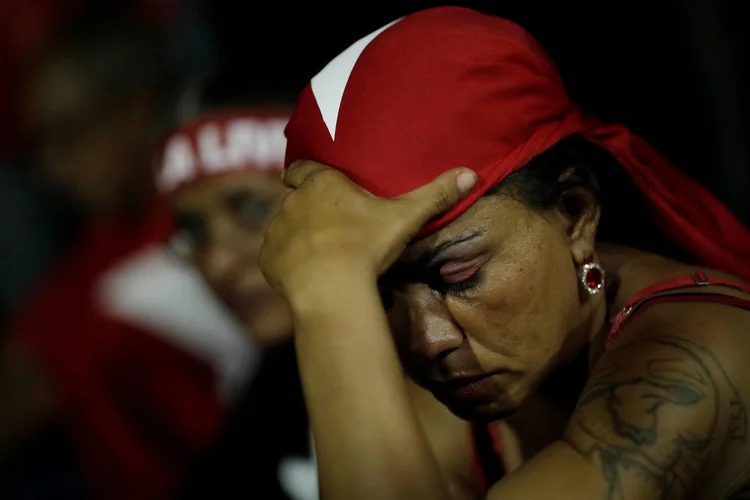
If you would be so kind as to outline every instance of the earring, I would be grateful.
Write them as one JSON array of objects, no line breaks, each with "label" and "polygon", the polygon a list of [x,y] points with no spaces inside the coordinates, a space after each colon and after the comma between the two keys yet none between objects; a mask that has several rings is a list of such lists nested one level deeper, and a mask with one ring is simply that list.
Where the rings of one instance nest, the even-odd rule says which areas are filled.
[{"label": "earring", "polygon": [[584,289],[591,295],[597,294],[604,286],[605,280],[605,273],[602,267],[598,263],[594,262],[593,256],[589,256],[585,260],[580,272],[580,280]]}]

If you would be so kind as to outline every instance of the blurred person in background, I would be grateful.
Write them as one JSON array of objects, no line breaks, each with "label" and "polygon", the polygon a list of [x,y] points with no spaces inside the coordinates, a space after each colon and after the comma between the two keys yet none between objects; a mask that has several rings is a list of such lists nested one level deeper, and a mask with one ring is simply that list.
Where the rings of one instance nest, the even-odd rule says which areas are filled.
[{"label": "blurred person in background", "polygon": [[[142,24],[116,12],[106,16],[97,11],[63,24],[43,43],[26,77],[20,108],[24,110],[24,129],[29,139],[26,159],[1,172],[2,234],[0,244],[0,310],[3,335],[0,349],[3,414],[2,439],[3,460],[13,455],[17,470],[29,471],[41,468],[29,465],[55,452],[66,468],[71,465],[66,440],[50,426],[51,404],[47,383],[42,381],[42,372],[30,364],[25,352],[7,339],[13,316],[41,279],[71,247],[94,218],[137,221],[137,200],[146,198],[151,189],[148,179],[148,149],[152,143],[149,135],[168,80],[159,44]],[[24,480],[24,475],[8,473],[2,476],[17,483]],[[55,333],[66,337],[66,325],[56,325]],[[61,294],[71,284],[62,282],[57,285]],[[40,482],[45,472],[40,472],[32,482]]]},{"label": "blurred person in background", "polygon": [[217,51],[209,21],[199,0],[123,0],[103,3],[89,0],[14,0],[5,5],[0,23],[0,64],[5,69],[0,76],[0,198],[3,232],[0,242],[0,326],[76,238],[90,216],[96,216],[100,209],[117,210],[129,197],[146,191],[135,185],[145,180],[131,179],[140,171],[125,165],[143,163],[145,137],[152,134],[151,114],[160,106],[170,82],[214,62]]},{"label": "blurred person in background", "polygon": [[65,252],[89,220],[98,217],[129,217],[149,195],[148,152],[152,145],[154,126],[169,80],[169,75],[160,42],[142,23],[116,13],[103,17],[96,12],[85,14],[61,27],[44,45],[28,76],[22,103],[24,127],[29,140],[26,165],[3,171],[3,227],[7,228],[1,242],[0,274],[3,278],[0,288],[2,313],[7,317],[61,254]]},{"label": "blurred person in background", "polygon": [[202,0],[111,0],[103,3],[93,0],[3,0],[3,14],[0,18],[0,67],[4,68],[0,76],[0,152],[12,156],[19,153],[19,148],[26,136],[18,125],[21,108],[19,96],[23,93],[25,72],[49,37],[67,23],[88,14],[104,15],[115,13],[137,19],[157,33],[167,42],[167,51],[171,63],[182,76],[199,69],[216,56],[216,48],[213,34],[209,26],[211,16]]},{"label": "blurred person in background", "polygon": [[169,75],[160,40],[142,23],[125,17],[86,15],[65,25],[62,31],[48,41],[29,77],[24,105],[24,119],[31,141],[31,152],[40,174],[65,191],[84,212],[103,216],[120,215],[135,207],[139,207],[148,195],[148,158],[158,114],[162,108]]},{"label": "blurred person in background", "polygon": [[[246,69],[228,67],[197,80],[187,88],[178,104],[175,127],[165,140],[156,160],[158,188],[170,201],[176,223],[172,244],[175,252],[196,268],[219,298],[237,315],[249,335],[265,347],[259,371],[239,404],[230,425],[214,451],[197,464],[183,498],[245,498],[256,494],[265,499],[315,500],[318,496],[317,476],[292,339],[293,325],[288,305],[265,281],[258,266],[258,254],[264,240],[266,226],[288,191],[280,181],[286,142],[282,132],[289,116],[288,98],[260,90],[264,85]],[[485,479],[476,464],[497,462],[489,432],[457,418],[425,391],[409,383],[411,401],[443,468],[459,473],[456,488],[477,494]],[[506,453],[512,465],[513,444],[508,441]],[[460,446],[448,449],[445,444],[458,442]],[[321,283],[320,294],[328,293],[325,284]]]},{"label": "blurred person in background", "polygon": [[[165,249],[172,222],[155,200],[149,162],[169,83],[160,45],[141,24],[116,14],[103,17],[96,12],[69,24],[49,42],[29,81],[25,109],[39,176],[71,206],[79,221],[80,237],[53,272],[45,277],[7,329],[0,355],[0,495],[4,498],[38,498],[165,499],[174,497],[191,462],[208,449],[222,427],[226,413],[253,369],[254,348],[232,317],[209,295],[192,271]],[[50,466],[41,466],[54,453],[60,456]],[[50,211],[59,211],[60,204],[52,204]],[[13,216],[12,206],[3,215]]]},{"label": "blurred person in background", "polygon": [[156,185],[171,203],[175,227],[171,245],[176,254],[200,272],[210,288],[238,318],[248,335],[263,347],[260,368],[234,410],[230,423],[212,451],[198,461],[181,495],[183,499],[260,497],[267,499],[311,500],[317,498],[316,472],[310,450],[308,425],[297,374],[292,334],[292,320],[284,300],[268,286],[258,267],[257,255],[263,240],[265,225],[286,193],[279,177],[282,168],[286,142],[283,131],[291,111],[290,98],[272,90],[263,81],[243,68],[228,65],[197,77],[186,86],[175,108],[173,126],[156,155]]}]

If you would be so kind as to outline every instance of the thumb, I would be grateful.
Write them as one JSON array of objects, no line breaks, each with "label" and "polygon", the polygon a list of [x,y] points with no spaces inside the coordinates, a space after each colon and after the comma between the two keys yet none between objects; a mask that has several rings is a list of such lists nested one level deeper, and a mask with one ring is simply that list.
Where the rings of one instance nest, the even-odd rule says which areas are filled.
[{"label": "thumb", "polygon": [[471,170],[464,168],[456,168],[442,174],[430,182],[399,197],[408,203],[412,214],[419,219],[420,227],[436,216],[448,210],[461,200],[474,188],[478,179],[476,174]]}]

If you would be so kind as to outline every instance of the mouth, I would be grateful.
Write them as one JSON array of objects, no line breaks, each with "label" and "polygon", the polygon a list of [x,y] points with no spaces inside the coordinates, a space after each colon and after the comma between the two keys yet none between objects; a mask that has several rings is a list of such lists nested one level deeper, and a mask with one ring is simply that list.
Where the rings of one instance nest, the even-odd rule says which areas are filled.
[{"label": "mouth", "polygon": [[493,395],[497,390],[495,382],[492,378],[498,373],[490,373],[478,376],[455,378],[451,380],[433,385],[432,392],[439,400],[448,405],[464,405],[468,403],[476,403],[476,404],[490,400]]},{"label": "mouth", "polygon": [[226,295],[226,301],[231,309],[238,313],[252,311],[263,305],[266,299],[266,294],[261,290],[250,290],[252,291],[234,292]]}]

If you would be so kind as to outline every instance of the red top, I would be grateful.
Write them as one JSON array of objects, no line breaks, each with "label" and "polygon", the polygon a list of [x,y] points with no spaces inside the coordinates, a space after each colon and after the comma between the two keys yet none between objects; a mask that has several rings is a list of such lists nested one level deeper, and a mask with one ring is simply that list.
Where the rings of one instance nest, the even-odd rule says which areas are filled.
[{"label": "red top", "polygon": [[[200,309],[184,281],[164,263],[162,245],[170,230],[164,219],[157,217],[145,220],[109,220],[94,228],[27,306],[15,326],[14,335],[38,362],[52,383],[61,407],[62,419],[95,499],[118,500],[161,500],[173,497],[191,460],[212,444],[223,422],[227,401],[221,394],[222,377],[221,360],[216,360],[216,342],[206,338],[222,332],[203,326],[200,318],[191,317],[191,310]],[[228,339],[226,351],[241,353],[245,344]],[[176,280],[179,290],[163,285]],[[221,323],[210,316],[213,325]],[[172,308],[172,317],[165,316]],[[235,337],[246,340],[240,333]]]}]

